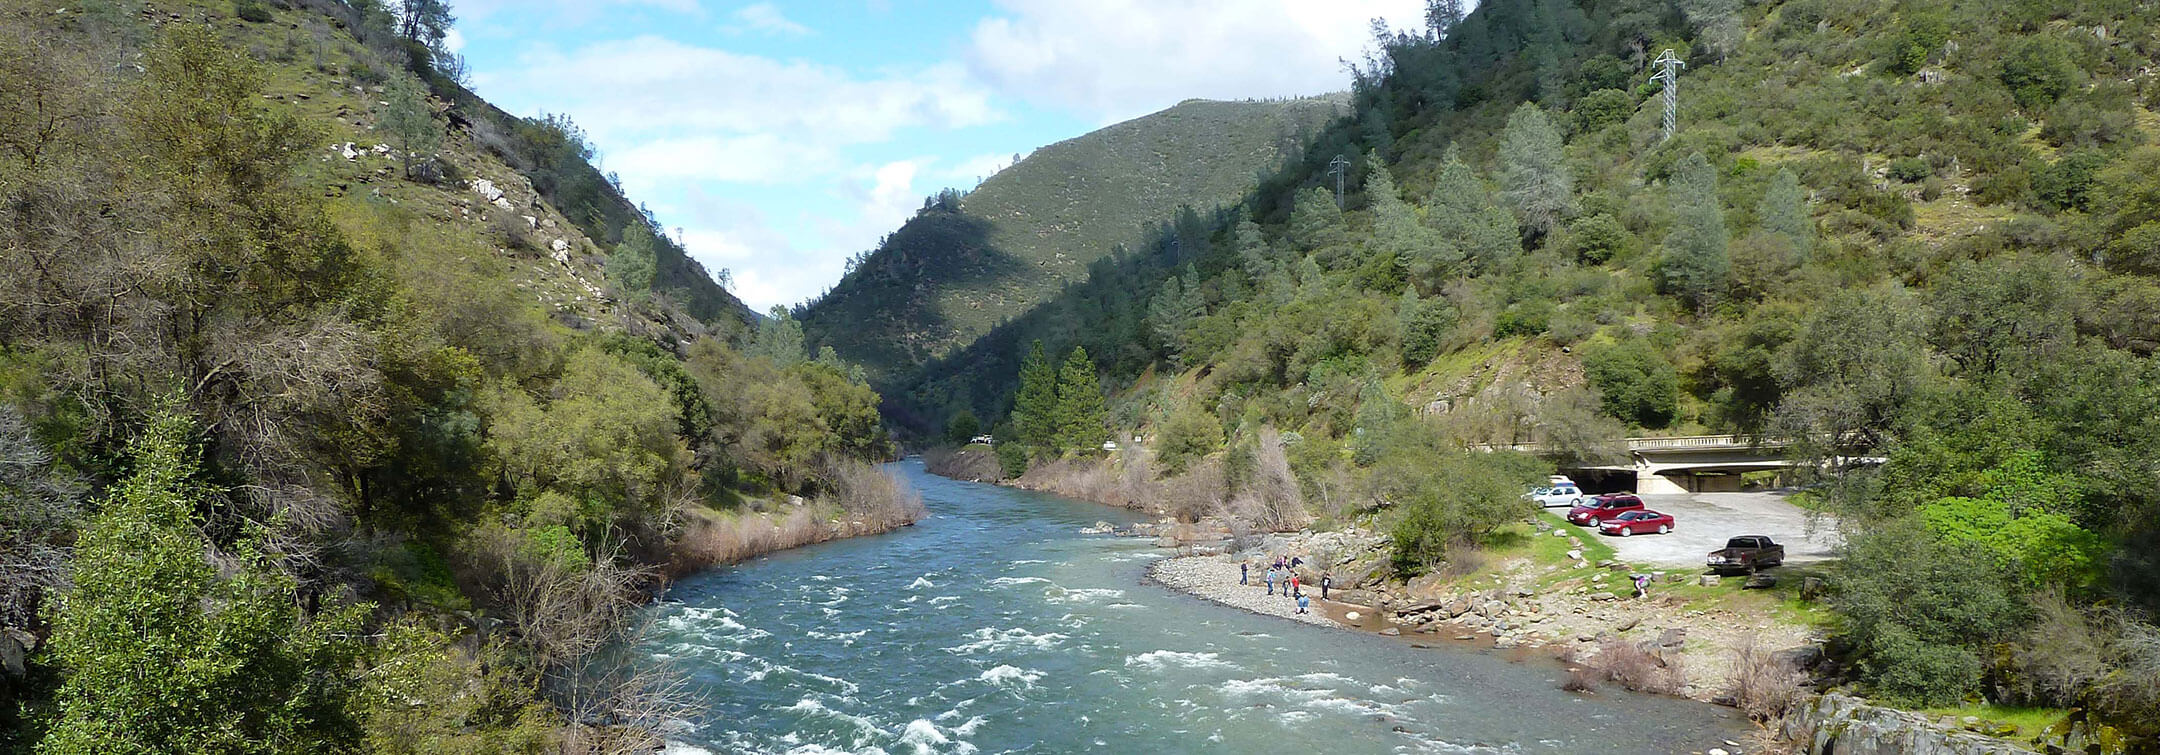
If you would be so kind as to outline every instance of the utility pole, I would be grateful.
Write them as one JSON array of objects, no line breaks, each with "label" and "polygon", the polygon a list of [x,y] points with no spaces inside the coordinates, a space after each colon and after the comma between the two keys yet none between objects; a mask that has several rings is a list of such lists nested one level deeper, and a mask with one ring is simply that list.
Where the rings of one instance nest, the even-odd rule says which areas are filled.
[{"label": "utility pole", "polygon": [[1344,206],[1344,176],[1350,163],[1344,156],[1338,154],[1329,164],[1331,174],[1336,178],[1335,197],[1339,210]]},{"label": "utility pole", "polygon": [[1664,108],[1663,117],[1663,139],[1668,140],[1674,136],[1677,123],[1677,69],[1685,67],[1686,63],[1676,57],[1673,50],[1669,48],[1663,51],[1660,57],[1653,61],[1652,66],[1659,68],[1649,79],[1663,82],[1662,95]]}]

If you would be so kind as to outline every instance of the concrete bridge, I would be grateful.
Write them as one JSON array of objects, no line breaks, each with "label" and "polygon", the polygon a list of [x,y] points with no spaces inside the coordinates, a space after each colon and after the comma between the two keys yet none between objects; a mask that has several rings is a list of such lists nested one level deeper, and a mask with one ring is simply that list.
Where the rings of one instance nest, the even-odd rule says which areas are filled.
[{"label": "concrete bridge", "polygon": [[[1588,492],[1630,491],[1645,495],[1714,492],[1736,492],[1742,489],[1742,475],[1747,472],[1780,471],[1795,466],[1783,453],[1791,442],[1777,439],[1759,439],[1738,435],[1708,435],[1630,438],[1625,440],[1628,463],[1603,465],[1562,465],[1560,471],[1571,476]],[[1485,447],[1486,451],[1505,449],[1539,454],[1544,450],[1539,443]]]}]

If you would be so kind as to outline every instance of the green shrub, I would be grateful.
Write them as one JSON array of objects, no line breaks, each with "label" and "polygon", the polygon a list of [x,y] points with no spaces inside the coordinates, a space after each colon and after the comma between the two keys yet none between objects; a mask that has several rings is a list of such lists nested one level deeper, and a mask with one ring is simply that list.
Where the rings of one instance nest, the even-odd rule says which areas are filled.
[{"label": "green shrub", "polygon": [[2045,36],[2024,39],[2014,44],[2001,61],[1998,78],[2009,90],[2019,106],[2029,111],[2046,108],[2073,85],[2078,71],[2072,60],[2069,44],[2062,40]]},{"label": "green shrub", "polygon": [[1579,132],[1595,132],[1608,126],[1625,122],[1635,109],[1634,99],[1626,92],[1618,89],[1599,89],[1588,94],[1578,101],[1573,109]]},{"label": "green shrub", "polygon": [[1599,391],[1605,412],[1618,419],[1646,428],[1661,428],[1671,423],[1678,411],[1679,382],[1675,367],[1639,340],[1589,349],[1583,359],[1586,377]]},{"label": "green shrub", "polygon": [[1446,299],[1434,298],[1421,299],[1406,295],[1399,309],[1402,359],[1406,365],[1416,366],[1425,364],[1438,354],[1446,337],[1453,331],[1459,318],[1455,309]]},{"label": "green shrub", "polygon": [[1584,261],[1603,264],[1621,256],[1634,245],[1634,237],[1618,219],[1607,213],[1598,213],[1581,218],[1574,222],[1571,228],[1574,247],[1579,258]]},{"label": "green shrub", "polygon": [[996,456],[1004,476],[1009,479],[1018,477],[1026,473],[1030,465],[1031,456],[1025,446],[1014,442],[1002,442],[995,447]]},{"label": "green shrub", "polygon": [[1502,311],[1495,320],[1494,337],[1536,336],[1546,332],[1555,307],[1550,300],[1540,298],[1517,303]]},{"label": "green shrub", "polygon": [[235,15],[245,21],[253,23],[264,23],[273,20],[272,12],[259,0],[235,0],[233,6]]},{"label": "green shrub", "polygon": [[1911,183],[1920,181],[1933,175],[1933,170],[1926,160],[1912,156],[1893,159],[1887,167],[1887,173],[1889,177],[1900,182]]},{"label": "green shrub", "polygon": [[2033,180],[2033,193],[2044,207],[2056,210],[2081,210],[2089,207],[2089,196],[2097,174],[2106,163],[2105,158],[2097,152],[2083,151],[2068,154],[2053,162]]},{"label": "green shrub", "polygon": [[1192,460],[1208,455],[1223,445],[1224,437],[1221,422],[1198,401],[1184,401],[1164,419],[1159,430],[1156,445],[1157,459],[1169,474],[1181,473]]},{"label": "green shrub", "polygon": [[1871,527],[1851,539],[1834,576],[1834,605],[1845,618],[1845,638],[1854,649],[1861,677],[1882,696],[1906,703],[1941,704],[1959,701],[1977,688],[1982,668],[1980,650],[2015,632],[2024,620],[2024,604],[2015,580],[1990,559],[1972,557],[1967,548],[1943,542],[1909,519]]},{"label": "green shrub", "polygon": [[963,409],[950,418],[946,427],[945,436],[947,441],[955,445],[962,445],[967,443],[981,432],[980,420],[969,410]]},{"label": "green shrub", "polygon": [[1426,427],[1412,421],[1389,439],[1374,473],[1378,497],[1396,502],[1395,520],[1390,528],[1391,557],[1398,571],[1409,574],[1420,573],[1448,557],[1451,547],[1460,544],[1476,544],[1504,526],[1532,515],[1535,507],[1520,496],[1522,491],[1551,472],[1551,465],[1535,457],[1517,453],[1441,452]]},{"label": "green shrub", "polygon": [[1930,12],[1918,12],[1901,19],[1884,40],[1887,49],[1883,52],[1887,67],[1891,72],[1903,75],[1915,73],[1925,66],[1936,52],[1943,49],[1950,36],[1949,26],[1939,14]]}]

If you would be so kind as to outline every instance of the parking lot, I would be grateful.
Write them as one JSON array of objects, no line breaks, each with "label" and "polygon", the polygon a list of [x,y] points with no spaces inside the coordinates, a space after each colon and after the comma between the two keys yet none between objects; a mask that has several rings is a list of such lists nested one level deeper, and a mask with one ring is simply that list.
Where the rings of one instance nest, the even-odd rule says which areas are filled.
[{"label": "parking lot", "polygon": [[[1786,563],[1802,563],[1830,558],[1839,542],[1834,521],[1825,515],[1815,515],[1786,501],[1782,493],[1713,493],[1642,496],[1648,508],[1675,516],[1676,526],[1672,533],[1663,535],[1643,534],[1628,537],[1606,536],[1582,527],[1583,537],[1594,537],[1615,549],[1622,561],[1667,566],[1702,566],[1709,552],[1723,547],[1727,538],[1739,535],[1767,535],[1786,548]],[[1552,513],[1565,514],[1565,509],[1553,508]]]}]

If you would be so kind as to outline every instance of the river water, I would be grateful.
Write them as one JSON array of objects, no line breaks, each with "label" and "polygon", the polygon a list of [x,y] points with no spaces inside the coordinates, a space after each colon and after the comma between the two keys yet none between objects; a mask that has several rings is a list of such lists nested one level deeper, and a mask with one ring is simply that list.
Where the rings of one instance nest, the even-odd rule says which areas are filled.
[{"label": "river water", "polygon": [[894,466],[925,498],[931,517],[900,532],[797,549],[679,581],[657,607],[656,627],[639,651],[681,665],[706,700],[706,713],[677,733],[679,752],[806,753],[1190,752],[1313,753],[1687,753],[1718,747],[1746,730],[1727,710],[1685,701],[1604,691],[1589,697],[1557,690],[1558,669],[1468,648],[1413,649],[1398,641],[1249,614],[1143,582],[1145,566],[1162,554],[1147,541],[1077,534],[1098,519],[1124,524],[1136,517],[1109,507],[929,475],[913,460]]}]

